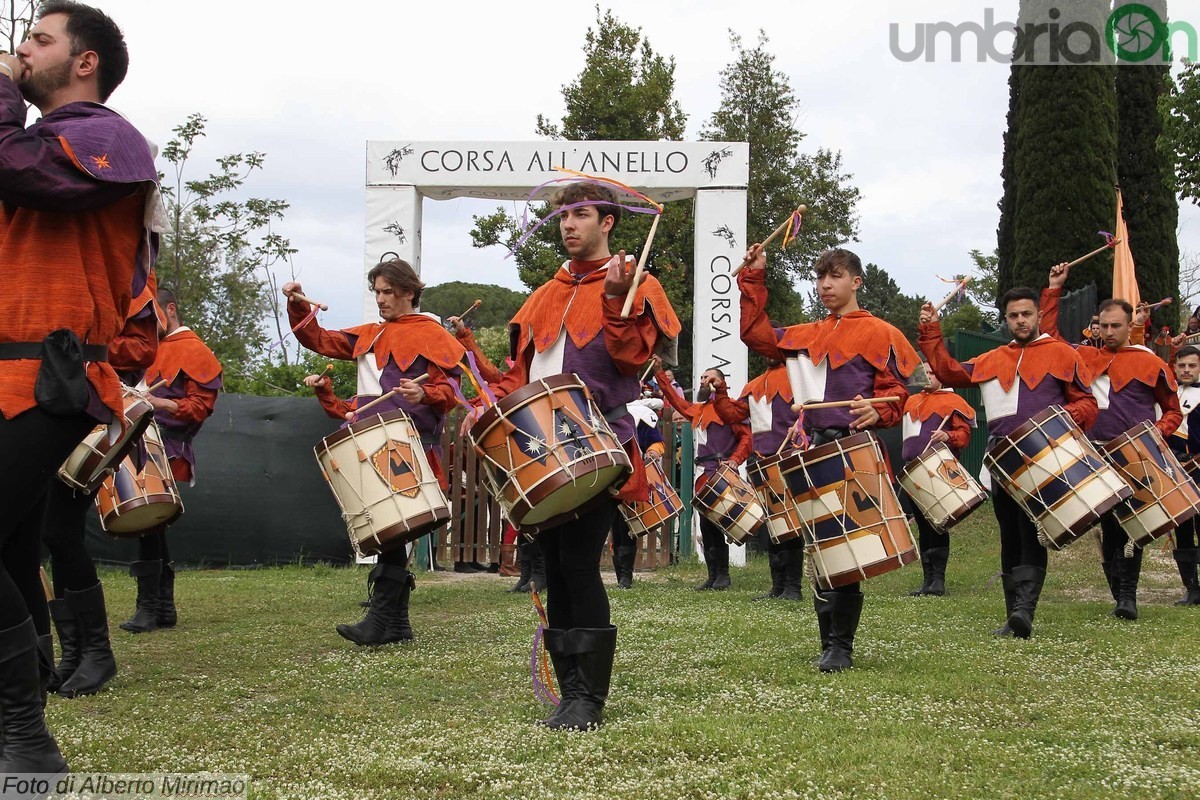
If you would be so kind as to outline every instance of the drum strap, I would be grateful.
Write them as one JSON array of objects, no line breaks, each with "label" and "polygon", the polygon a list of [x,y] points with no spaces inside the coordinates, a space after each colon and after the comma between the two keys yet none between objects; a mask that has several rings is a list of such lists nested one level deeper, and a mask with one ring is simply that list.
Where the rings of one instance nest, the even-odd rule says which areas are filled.
[{"label": "drum strap", "polygon": [[[40,360],[42,356],[43,342],[8,342],[0,344],[0,360]],[[107,345],[82,344],[82,352],[84,360],[90,362],[108,362],[108,349]]]},{"label": "drum strap", "polygon": [[627,404],[622,404],[614,408],[603,414],[605,420],[611,423],[621,418],[629,413]]}]

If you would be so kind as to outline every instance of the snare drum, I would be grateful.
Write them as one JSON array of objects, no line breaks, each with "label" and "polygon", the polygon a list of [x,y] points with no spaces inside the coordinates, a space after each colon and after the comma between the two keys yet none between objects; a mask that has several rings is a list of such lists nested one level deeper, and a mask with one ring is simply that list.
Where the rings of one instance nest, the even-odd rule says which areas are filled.
[{"label": "snare drum", "polygon": [[104,479],[115,470],[141,437],[153,419],[154,409],[141,393],[123,385],[124,417],[124,429],[115,440],[110,441],[107,425],[97,426],[72,452],[58,470],[58,477],[75,490],[90,493],[96,490]]},{"label": "snare drum", "polygon": [[468,433],[484,465],[485,485],[502,506],[512,524],[527,534],[571,520],[609,498],[609,489],[632,473],[631,462],[586,387],[576,375],[552,375],[521,387],[486,409]]},{"label": "snare drum", "polygon": [[419,434],[410,417],[402,410],[394,410],[362,419],[324,438],[314,449],[316,459],[341,511],[355,556],[375,555],[404,545],[447,523],[451,516],[450,506],[429,463]]},{"label": "snare drum", "polygon": [[648,501],[639,501],[631,504],[623,503],[618,506],[629,527],[630,534],[636,536],[644,535],[655,529],[667,524],[677,516],[682,507],[681,498],[665,474],[659,458],[645,460],[645,471],[649,486],[650,497]]},{"label": "snare drum", "polygon": [[104,479],[96,495],[96,501],[102,528],[113,536],[136,537],[162,524],[171,522],[182,514],[184,509],[157,424],[151,421],[142,438],[145,456],[144,466],[139,472],[131,455],[125,457],[115,472]]},{"label": "snare drum", "polygon": [[892,485],[879,441],[872,432],[862,432],[790,455],[781,462],[780,469],[788,491],[799,513],[808,557],[814,568],[818,587],[825,590],[836,588],[895,570],[918,559],[916,546]]},{"label": "snare drum", "polygon": [[730,541],[736,544],[742,544],[757,534],[766,517],[766,511],[758,500],[751,486],[741,477],[736,468],[728,464],[722,464],[714,472],[707,472],[698,479],[692,502],[708,520],[720,527]]},{"label": "snare drum", "polygon": [[1002,486],[1036,524],[1041,544],[1054,549],[1062,549],[1092,528],[1104,514],[1132,495],[1130,488],[1102,457],[1061,407],[1054,404],[1034,416],[989,448],[984,457],[984,464],[997,483]]},{"label": "snare drum", "polygon": [[944,443],[939,442],[930,446],[919,456],[908,463],[899,475],[899,482],[913,502],[935,530],[945,533],[968,516],[986,500],[987,494]]},{"label": "snare drum", "polygon": [[1103,446],[1102,453],[1131,488],[1133,496],[1116,510],[1118,521],[1134,544],[1143,547],[1192,518],[1200,511],[1200,490],[1163,440],[1157,428],[1149,422],[1143,422]]},{"label": "snare drum", "polygon": [[764,458],[757,458],[747,464],[747,472],[749,480],[766,511],[766,522],[770,539],[777,544],[793,539],[801,535],[802,523],[799,511],[787,489],[780,467],[784,457],[780,453]]}]

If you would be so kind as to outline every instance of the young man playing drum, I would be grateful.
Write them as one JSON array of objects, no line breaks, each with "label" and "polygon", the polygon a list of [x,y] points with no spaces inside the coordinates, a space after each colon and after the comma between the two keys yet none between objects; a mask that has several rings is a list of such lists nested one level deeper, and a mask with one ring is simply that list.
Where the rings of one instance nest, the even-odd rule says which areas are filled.
[{"label": "young man playing drum", "polygon": [[[50,621],[38,574],[43,510],[49,482],[70,451],[99,423],[121,422],[124,407],[119,379],[107,361],[107,348],[124,324],[131,300],[146,282],[158,242],[147,212],[158,209],[157,174],[147,140],[119,114],[102,105],[125,77],[130,58],[119,26],[99,10],[71,2],[41,3],[36,23],[14,54],[0,54],[0,316],[0,538],[3,562],[0,576],[0,773],[59,773],[67,766],[45,723],[42,677],[39,670],[38,636],[50,634]],[[27,129],[27,102],[38,107],[41,118]]]},{"label": "young man playing drum", "polygon": [[[733,401],[723,392],[716,397],[719,413],[730,419],[749,419],[752,439],[751,462],[790,452],[794,449],[798,412],[793,409],[794,397],[784,363],[772,360],[764,373],[746,383],[738,401]],[[795,537],[779,543],[769,536],[768,559],[771,577],[771,588],[764,594],[753,599],[758,600],[777,598],[800,601],[803,570],[803,538],[797,530]],[[771,327],[779,327],[772,320]]]},{"label": "young man playing drum", "polygon": [[[317,396],[331,416],[343,419],[361,400],[397,392],[371,410],[376,414],[401,409],[411,418],[424,444],[426,456],[443,492],[450,487],[442,464],[440,440],[446,415],[457,403],[456,379],[462,373],[458,365],[466,354],[463,346],[432,317],[417,311],[424,284],[410,264],[397,258],[379,263],[368,272],[367,284],[374,293],[381,321],[335,331],[323,329],[310,314],[309,304],[299,298],[303,288],[296,282],[286,283],[281,289],[288,299],[288,314],[298,340],[307,348],[329,358],[357,361],[360,396],[347,403],[336,398],[328,387],[317,387]],[[363,621],[353,625],[339,624],[336,629],[339,635],[361,646],[382,645],[414,638],[408,614],[410,594],[416,578],[408,569],[408,548],[401,546],[382,552],[367,581],[372,600]],[[416,379],[429,375],[423,384]]]},{"label": "young man playing drum", "polygon": [[[1194,413],[1200,409],[1200,347],[1189,345],[1182,348],[1176,353],[1174,366],[1179,385],[1178,394],[1183,421],[1169,440],[1172,450],[1185,466],[1189,460],[1200,456],[1200,416]],[[1176,602],[1175,606],[1200,606],[1200,581],[1198,577],[1198,565],[1200,561],[1200,551],[1197,547],[1197,518],[1194,517],[1176,528],[1174,556],[1186,594]],[[1196,420],[1190,419],[1194,415],[1198,416]]]},{"label": "young man playing drum", "polygon": [[[952,390],[944,388],[936,376],[927,370],[928,384],[920,393],[910,396],[905,405],[902,426],[903,435],[902,460],[907,464],[919,456],[933,444],[944,443],[957,458],[970,442],[972,429],[976,427],[976,412],[964,399]],[[912,511],[918,527],[923,579],[921,587],[909,594],[913,596],[941,596],[945,594],[945,576],[950,547],[950,537],[946,532],[937,530],[914,502]]]},{"label": "young man playing drum", "polygon": [[[1039,332],[1038,291],[1023,286],[1007,291],[998,302],[1013,339],[1007,346],[1000,347],[962,364],[952,358],[946,348],[934,304],[926,302],[921,311],[918,343],[933,372],[944,385],[954,387],[979,386],[987,416],[989,437],[998,438],[1007,436],[1038,413],[1053,405],[1061,405],[1080,430],[1086,430],[1096,418],[1097,404],[1090,390],[1090,374],[1073,347]],[[1047,551],[1038,539],[1036,526],[1000,480],[992,480],[993,509],[1000,530],[1002,583],[1005,597],[1007,620],[995,635],[1028,638],[1032,632],[1032,622],[1046,575]]]},{"label": "young man playing drum", "polygon": [[498,399],[544,377],[573,372],[583,381],[629,457],[634,471],[617,496],[590,509],[574,520],[537,533],[546,563],[548,628],[544,637],[560,686],[562,702],[544,724],[554,729],[584,729],[600,725],[610,685],[617,630],[611,623],[609,604],[600,572],[600,557],[620,501],[648,500],[648,486],[632,418],[625,405],[640,396],[639,370],[657,351],[668,352],[681,327],[657,279],[646,275],[638,286],[629,317],[622,317],[623,306],[634,279],[634,266],[622,252],[614,259],[608,245],[609,234],[622,213],[612,192],[602,185],[583,182],[566,187],[557,199],[560,235],[570,260],[526,301],[510,323],[514,365],[494,389]]},{"label": "young man playing drum", "polygon": [[[156,297],[167,326],[162,330],[156,357],[145,378],[148,387],[164,384],[147,397],[155,409],[155,420],[160,430],[173,477],[177,483],[194,482],[195,458],[192,442],[215,407],[218,394],[223,385],[222,368],[216,357],[193,330],[182,323],[181,314],[174,292],[161,286]],[[136,610],[133,616],[119,627],[133,633],[149,632],[161,628],[172,628],[178,623],[174,597],[174,572],[166,537],[168,522],[153,527],[138,538],[139,560],[130,564],[130,575],[137,580]]]},{"label": "young man playing drum", "polygon": [[[847,401],[846,406],[816,409],[805,415],[804,424],[814,447],[874,428],[890,427],[900,422],[903,405],[908,396],[905,383],[920,361],[916,353],[898,329],[858,307],[857,293],[863,284],[863,269],[859,257],[846,249],[834,249],[823,252],[815,265],[818,294],[829,314],[824,320],[782,328],[773,328],[767,315],[766,253],[757,243],[747,253],[737,280],[741,294],[741,337],[750,349],[773,361],[789,362],[788,374],[793,380],[793,393],[798,402],[810,393],[828,402]],[[823,652],[817,665],[822,672],[838,672],[852,667],[853,646],[863,604],[860,581],[826,591],[813,592]],[[874,404],[866,398],[897,396],[897,401]]]},{"label": "young man playing drum", "polygon": [[[1170,440],[1182,421],[1175,377],[1167,363],[1143,345],[1129,345],[1131,326],[1143,327],[1147,314],[1139,314],[1136,321],[1133,307],[1123,300],[1109,299],[1100,304],[1098,315],[1102,347],[1079,347],[1079,354],[1092,375],[1092,392],[1096,397],[1099,409],[1095,422],[1086,432],[1092,441],[1103,445],[1143,422],[1153,423],[1165,440]],[[1112,612],[1117,618],[1137,620],[1136,596],[1143,556],[1143,547],[1134,546],[1132,556],[1125,556],[1129,538],[1119,523],[1115,512],[1111,511],[1102,517],[1102,566],[1116,606]],[[1060,297],[1069,274],[1069,266],[1065,263],[1051,267],[1048,288],[1041,293],[1041,331],[1061,340],[1057,322]]]},{"label": "young man playing drum", "polygon": [[[713,367],[701,375],[696,404],[687,401],[672,387],[670,378],[659,367],[661,362],[656,360],[656,380],[661,388],[663,399],[692,426],[696,445],[695,467],[697,491],[721,464],[729,464],[736,468],[743,464],[751,451],[752,441],[750,429],[746,424],[747,411],[727,402],[718,406],[718,397],[728,401],[727,388],[722,371]],[[731,585],[729,570],[730,549],[725,533],[717,524],[703,515],[699,516],[703,550],[707,569],[707,579],[696,590],[727,590]],[[722,407],[729,416],[721,415]]]}]

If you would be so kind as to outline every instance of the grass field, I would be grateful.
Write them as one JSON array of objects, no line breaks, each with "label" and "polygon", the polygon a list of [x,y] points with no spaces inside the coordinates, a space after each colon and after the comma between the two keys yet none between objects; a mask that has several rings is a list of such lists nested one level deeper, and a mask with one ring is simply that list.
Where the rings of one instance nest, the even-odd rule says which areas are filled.
[{"label": "grass field", "polygon": [[87,699],[52,699],[47,716],[73,769],[96,772],[249,772],[253,797],[306,798],[961,798],[1195,798],[1200,787],[1200,609],[1170,607],[1181,591],[1171,556],[1156,546],[1147,555],[1138,623],[1115,620],[1091,540],[1053,554],[1032,640],[998,640],[988,634],[1003,618],[1000,586],[989,582],[998,562],[994,519],[985,507],[955,533],[945,598],[908,598],[921,577],[918,565],[870,581],[852,672],[822,676],[811,665],[819,650],[810,591],[803,602],[750,602],[769,582],[764,558],[734,572],[734,589],[726,593],[690,592],[703,570],[694,564],[638,575],[633,591],[610,591],[618,639],[617,664],[604,729],[593,733],[550,733],[534,723],[547,714],[530,692],[529,651],[535,620],[528,597],[504,593],[512,580],[484,575],[420,575],[411,605],[417,642],[372,650],[356,648],[333,633],[334,624],[359,618],[366,568],[293,567],[267,570],[186,572],[178,575],[179,628],[136,637],[114,628],[132,610],[134,582],[117,571],[104,572],[120,673],[107,691]]}]

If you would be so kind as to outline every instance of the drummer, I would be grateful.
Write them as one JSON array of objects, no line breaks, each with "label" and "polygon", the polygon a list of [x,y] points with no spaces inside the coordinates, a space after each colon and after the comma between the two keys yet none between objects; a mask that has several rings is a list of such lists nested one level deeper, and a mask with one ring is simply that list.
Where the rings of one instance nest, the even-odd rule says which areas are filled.
[{"label": "drummer", "polygon": [[[1024,286],[1007,290],[998,303],[1013,339],[1007,346],[996,348],[964,364],[953,359],[946,348],[935,307],[927,302],[921,309],[918,343],[935,375],[945,386],[958,387],[980,386],[990,438],[1005,437],[1039,412],[1054,404],[1061,405],[1080,429],[1088,429],[1097,415],[1097,403],[1090,390],[1090,374],[1074,348],[1039,332],[1038,291]],[[1007,620],[994,634],[1027,638],[1031,635],[1033,618],[1046,575],[1047,550],[1038,540],[1036,526],[1000,481],[992,481],[993,510],[1000,530],[1002,586],[1004,590]]]},{"label": "drummer", "polygon": [[[859,307],[857,293],[863,285],[863,268],[858,255],[841,248],[824,251],[815,264],[818,295],[829,314],[824,320],[782,328],[773,327],[767,316],[766,253],[758,243],[749,249],[737,280],[741,294],[741,337],[750,349],[772,361],[793,361],[796,376],[802,377],[802,386],[792,386],[796,399],[803,399],[801,388],[821,387],[822,401],[851,401],[848,406],[815,410],[805,416],[803,426],[815,446],[875,428],[890,427],[900,422],[904,402],[909,396],[904,384],[919,363],[919,357],[898,329]],[[830,590],[813,593],[823,650],[818,666],[822,672],[836,672],[852,667],[853,644],[864,602],[860,581]],[[876,405],[863,398],[895,396],[900,400]]]},{"label": "drummer", "polygon": [[[1179,384],[1178,394],[1183,421],[1168,441],[1173,451],[1181,461],[1200,456],[1200,416],[1195,420],[1190,419],[1200,407],[1200,347],[1189,345],[1180,349],[1176,354],[1174,367]],[[1200,560],[1200,551],[1197,547],[1197,518],[1193,517],[1178,527],[1175,532],[1175,545],[1174,556],[1185,591],[1184,597],[1175,602],[1176,606],[1200,606],[1200,582],[1198,578],[1198,564]]]},{"label": "drummer", "polygon": [[681,326],[658,280],[646,275],[638,286],[628,319],[620,314],[634,280],[634,266],[621,251],[615,259],[609,248],[609,234],[620,220],[621,208],[611,190],[598,183],[583,181],[564,188],[555,201],[564,248],[570,257],[547,283],[536,289],[510,322],[513,366],[493,389],[500,398],[535,380],[562,373],[575,373],[586,385],[630,457],[633,473],[612,502],[602,503],[571,521],[537,533],[546,563],[548,628],[544,637],[564,700],[544,723],[553,729],[584,729],[599,726],[610,685],[617,630],[611,623],[609,602],[600,572],[600,557],[620,501],[648,500],[649,489],[632,419],[625,406],[639,396],[639,369],[657,352],[672,352]]},{"label": "drummer", "polygon": [[[903,435],[902,458],[906,464],[918,457],[934,444],[945,443],[957,459],[970,442],[972,431],[976,426],[975,410],[960,396],[950,389],[945,388],[934,374],[926,369],[927,386],[919,393],[911,396],[905,404],[902,426]],[[909,594],[913,596],[941,596],[945,594],[945,574],[949,556],[950,538],[946,532],[936,530],[915,503],[911,509],[919,530],[919,545],[924,579],[921,587]]]},{"label": "drummer", "polygon": [[[728,401],[727,388],[723,372],[716,368],[707,369],[701,376],[696,403],[688,402],[674,389],[669,378],[661,368],[661,361],[655,361],[655,378],[661,389],[664,400],[692,426],[696,446],[695,465],[695,491],[699,490],[720,466],[728,464],[736,468],[745,462],[751,451],[752,443],[751,432],[747,423],[747,410],[729,402],[718,406],[718,397]],[[703,552],[707,569],[707,579],[696,590],[727,590],[731,585],[729,570],[730,549],[725,533],[716,523],[701,514],[700,523]],[[727,416],[722,415],[721,408],[725,408]]]},{"label": "drummer", "polygon": [[[795,430],[798,414],[793,408],[794,396],[783,362],[770,360],[766,371],[745,384],[738,401],[732,401],[725,392],[717,396],[718,411],[726,418],[749,419],[752,438],[752,460],[763,459],[795,450]],[[758,600],[777,598],[800,601],[803,570],[803,536],[797,535],[783,543],[769,541],[767,548],[771,580],[771,587],[768,592],[752,599]],[[772,327],[780,327],[771,321]]]},{"label": "drummer", "polygon": [[[288,299],[288,314],[298,341],[309,349],[329,358],[357,361],[359,394],[347,402],[336,398],[327,382],[308,381],[329,415],[343,419],[361,403],[394,390],[398,392],[372,409],[375,414],[401,409],[410,417],[421,438],[430,466],[444,492],[449,486],[441,461],[440,442],[445,415],[456,406],[458,391],[454,382],[462,372],[458,366],[465,354],[464,348],[433,316],[417,312],[424,284],[409,263],[397,258],[379,263],[368,272],[367,283],[375,298],[381,321],[339,330],[324,330],[310,313],[310,305],[298,296],[303,294],[301,284],[288,281],[281,290]],[[414,638],[408,615],[409,598],[416,578],[408,569],[408,549],[402,546],[383,552],[367,579],[371,602],[363,620],[356,624],[339,624],[337,634],[360,646],[382,645]],[[426,382],[417,384],[416,379],[428,374]]]},{"label": "drummer", "polygon": [[[1090,439],[1102,445],[1144,422],[1152,422],[1168,442],[1182,421],[1175,377],[1169,365],[1147,347],[1129,344],[1131,327],[1143,328],[1149,311],[1140,310],[1136,316],[1133,307],[1124,300],[1110,299],[1100,304],[1098,312],[1103,348],[1081,347],[1079,353],[1092,377],[1092,389],[1100,408],[1093,426],[1085,431]],[[1134,546],[1132,556],[1125,555],[1129,539],[1117,520],[1116,511],[1110,511],[1101,518],[1102,566],[1116,606],[1111,614],[1122,619],[1137,620],[1136,597],[1143,557],[1142,547]],[[1041,331],[1061,340],[1057,323],[1060,297],[1071,269],[1065,262],[1051,267],[1048,288],[1041,293]]]}]

